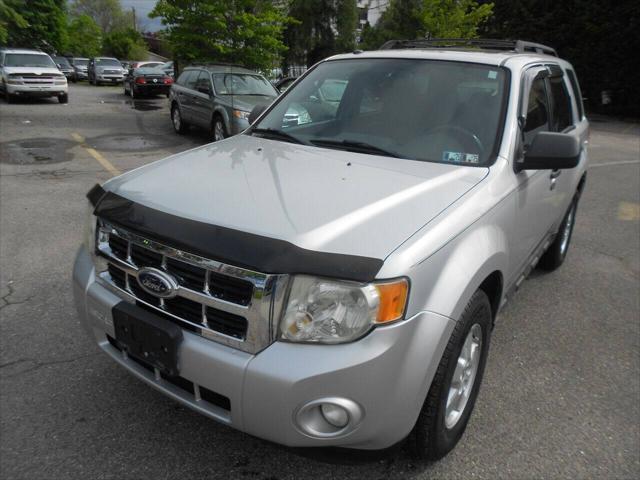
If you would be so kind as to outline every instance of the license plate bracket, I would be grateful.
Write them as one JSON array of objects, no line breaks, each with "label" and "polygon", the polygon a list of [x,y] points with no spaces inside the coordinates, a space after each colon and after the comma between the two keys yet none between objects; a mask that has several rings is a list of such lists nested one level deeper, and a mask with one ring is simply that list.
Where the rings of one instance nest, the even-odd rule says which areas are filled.
[{"label": "license plate bracket", "polygon": [[112,308],[112,313],[116,339],[121,347],[127,354],[137,358],[168,375],[175,376],[179,375],[178,360],[178,350],[183,338],[182,329],[170,321],[142,308],[127,302],[120,302]]}]

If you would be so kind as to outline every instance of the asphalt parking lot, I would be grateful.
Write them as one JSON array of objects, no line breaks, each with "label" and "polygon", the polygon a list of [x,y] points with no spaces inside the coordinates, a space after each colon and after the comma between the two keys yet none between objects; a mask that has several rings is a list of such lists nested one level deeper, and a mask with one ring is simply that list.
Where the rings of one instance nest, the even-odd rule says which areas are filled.
[{"label": "asphalt parking lot", "polygon": [[81,328],[71,297],[72,260],[81,241],[87,203],[84,195],[94,184],[147,163],[207,142],[204,131],[179,137],[172,130],[165,96],[134,101],[124,96],[121,87],[95,87],[79,84],[70,86],[70,104],[62,105],[51,99],[0,105],[0,479],[134,478],[172,479],[177,478],[323,479],[452,478],[639,478],[640,468],[640,124],[594,117],[591,139],[591,165],[570,252],[565,266],[551,274],[534,273],[501,313],[494,332],[484,384],[465,436],[450,456],[435,464],[415,462],[403,446],[382,455],[363,455],[345,451],[291,450],[251,437],[214,422],[180,406],[133,378],[101,353]]}]

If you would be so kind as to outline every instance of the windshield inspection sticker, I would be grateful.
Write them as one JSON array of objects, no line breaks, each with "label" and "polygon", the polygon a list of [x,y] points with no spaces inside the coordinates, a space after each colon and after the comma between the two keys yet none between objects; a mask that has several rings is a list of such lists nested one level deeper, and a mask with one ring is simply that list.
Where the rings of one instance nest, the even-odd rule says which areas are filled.
[{"label": "windshield inspection sticker", "polygon": [[479,155],[475,154],[460,152],[443,151],[443,155],[442,159],[444,162],[455,163],[471,163],[475,164],[479,163]]},{"label": "windshield inspection sticker", "polygon": [[496,79],[497,77],[497,71],[489,71],[488,74],[488,78],[491,79]]}]

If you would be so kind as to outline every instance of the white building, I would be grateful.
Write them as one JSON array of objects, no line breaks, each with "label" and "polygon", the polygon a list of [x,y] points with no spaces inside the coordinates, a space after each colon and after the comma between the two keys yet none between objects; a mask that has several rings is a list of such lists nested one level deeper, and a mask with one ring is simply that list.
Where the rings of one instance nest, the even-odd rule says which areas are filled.
[{"label": "white building", "polygon": [[362,29],[367,22],[372,26],[376,24],[382,14],[388,7],[391,0],[358,0],[357,4],[359,12],[359,19],[360,29]]}]

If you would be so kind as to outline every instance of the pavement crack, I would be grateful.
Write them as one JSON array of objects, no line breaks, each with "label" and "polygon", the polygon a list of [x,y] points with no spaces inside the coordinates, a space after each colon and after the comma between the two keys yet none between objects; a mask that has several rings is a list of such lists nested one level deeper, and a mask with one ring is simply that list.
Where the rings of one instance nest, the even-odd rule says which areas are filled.
[{"label": "pavement crack", "polygon": [[0,370],[13,366],[25,364],[29,364],[27,367],[11,373],[0,375],[3,378],[9,378],[31,372],[47,366],[71,363],[82,359],[94,356],[99,355],[99,352],[92,352],[94,353],[80,355],[64,359],[42,361],[31,358],[25,358],[14,360],[1,364],[0,365]]},{"label": "pavement crack", "polygon": [[8,299],[16,292],[10,282],[8,285],[7,283],[7,288],[9,292],[0,298],[1,303],[0,306],[0,311],[6,307],[12,305],[19,305],[24,304],[30,301],[35,295],[31,295],[22,300],[17,301]]}]

